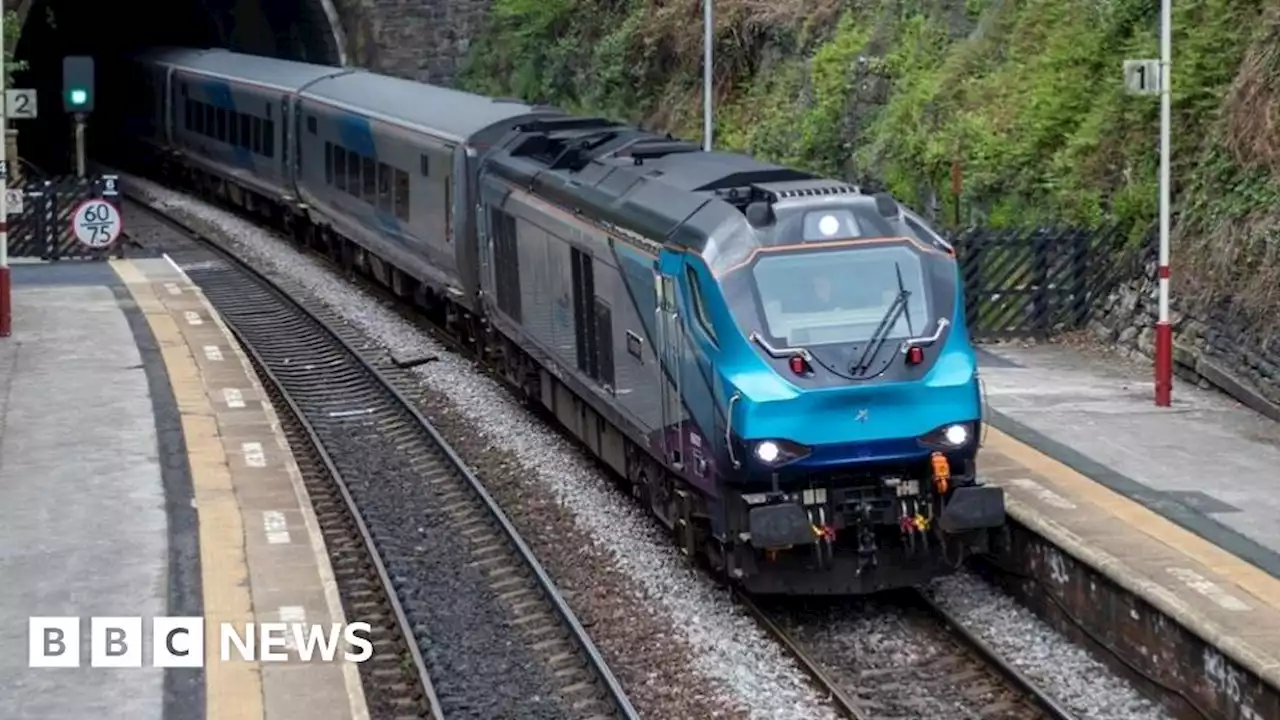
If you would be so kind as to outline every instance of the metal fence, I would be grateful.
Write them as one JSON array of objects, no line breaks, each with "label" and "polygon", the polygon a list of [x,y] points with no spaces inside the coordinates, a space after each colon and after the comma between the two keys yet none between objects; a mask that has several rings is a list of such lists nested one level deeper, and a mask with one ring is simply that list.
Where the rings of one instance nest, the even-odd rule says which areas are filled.
[{"label": "metal fence", "polygon": [[1121,283],[1135,278],[1156,248],[1152,234],[1135,244],[1119,228],[1054,228],[1000,231],[981,228],[969,228],[952,236],[965,286],[967,320],[973,338],[987,340],[1047,337],[1056,333],[1084,328],[1100,303]]},{"label": "metal fence", "polygon": [[[110,203],[115,209],[115,220],[118,226],[120,203],[117,180],[113,175],[93,177],[54,177],[28,180],[19,186],[10,186],[10,214],[8,221],[9,254],[14,257],[38,258],[49,261],[68,260],[103,260],[113,257],[123,257],[125,244],[122,237],[104,247],[94,247],[81,241],[72,226],[73,218],[77,210],[85,201],[99,199]],[[20,211],[16,206],[18,198],[22,201]],[[95,231],[100,234],[105,231],[100,228]]]}]

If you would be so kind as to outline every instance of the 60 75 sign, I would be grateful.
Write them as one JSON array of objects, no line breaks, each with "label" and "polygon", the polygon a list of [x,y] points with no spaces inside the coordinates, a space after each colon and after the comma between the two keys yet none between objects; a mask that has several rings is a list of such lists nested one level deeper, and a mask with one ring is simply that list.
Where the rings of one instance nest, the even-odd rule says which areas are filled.
[{"label": "60 75 sign", "polygon": [[119,212],[113,204],[100,199],[91,199],[80,204],[72,215],[72,231],[79,242],[89,248],[99,250],[109,247],[118,239],[122,229],[122,224]]}]

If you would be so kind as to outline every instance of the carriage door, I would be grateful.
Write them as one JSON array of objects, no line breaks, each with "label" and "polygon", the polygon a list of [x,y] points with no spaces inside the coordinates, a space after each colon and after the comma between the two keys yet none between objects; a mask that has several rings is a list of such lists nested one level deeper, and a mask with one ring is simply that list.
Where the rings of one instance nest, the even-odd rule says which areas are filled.
[{"label": "carriage door", "polygon": [[675,273],[679,266],[679,256],[662,252],[663,258],[655,273],[655,289],[657,297],[655,326],[657,338],[660,370],[661,418],[666,460],[675,470],[682,470],[685,459],[681,376],[683,335],[681,331],[676,295]]}]

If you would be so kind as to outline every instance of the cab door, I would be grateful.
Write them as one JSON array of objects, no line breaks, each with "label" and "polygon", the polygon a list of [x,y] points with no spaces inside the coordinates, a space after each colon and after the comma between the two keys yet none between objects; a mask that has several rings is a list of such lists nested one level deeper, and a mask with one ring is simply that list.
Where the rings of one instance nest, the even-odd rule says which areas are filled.
[{"label": "cab door", "polygon": [[659,362],[659,385],[665,459],[669,466],[678,471],[683,470],[685,459],[681,371],[683,363],[683,335],[677,298],[677,275],[681,266],[679,255],[663,250],[655,268],[655,291],[657,296],[655,328]]}]

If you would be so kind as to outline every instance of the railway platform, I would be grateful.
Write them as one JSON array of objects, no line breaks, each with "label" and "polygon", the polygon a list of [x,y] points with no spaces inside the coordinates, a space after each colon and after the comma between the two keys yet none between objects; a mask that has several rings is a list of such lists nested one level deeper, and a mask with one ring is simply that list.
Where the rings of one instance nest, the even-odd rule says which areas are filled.
[{"label": "railway platform", "polygon": [[[1280,473],[1280,425],[1224,396],[1179,382],[1171,409],[1154,406],[1152,368],[1100,352],[1060,345],[985,346],[978,355],[991,416],[979,463],[989,482],[1005,487],[1010,519],[1056,548],[1025,560],[1055,596],[1058,607],[1109,629],[1103,642],[1130,654],[1126,662],[1165,683],[1181,683],[1191,701],[1187,716],[1280,718]],[[1137,605],[1147,604],[1203,641],[1200,648],[1177,647],[1172,629]],[[1111,603],[1095,581],[1085,579],[1090,571],[1124,589],[1143,603]]]},{"label": "railway platform", "polygon": [[[278,420],[237,342],[191,282],[164,257],[104,262],[14,263],[13,336],[0,340],[0,579],[0,615],[8,620],[0,630],[0,646],[14,649],[0,657],[0,704],[6,717],[58,718],[341,720],[369,717],[357,667],[346,661],[301,660],[290,639],[286,662],[244,662],[233,648],[231,662],[222,662],[218,624],[275,623],[346,623],[324,543]],[[203,617],[206,626],[203,668],[153,667],[151,617]],[[142,617],[141,668],[91,667],[90,617]],[[29,667],[29,617],[79,617],[80,653],[78,667]]]}]

